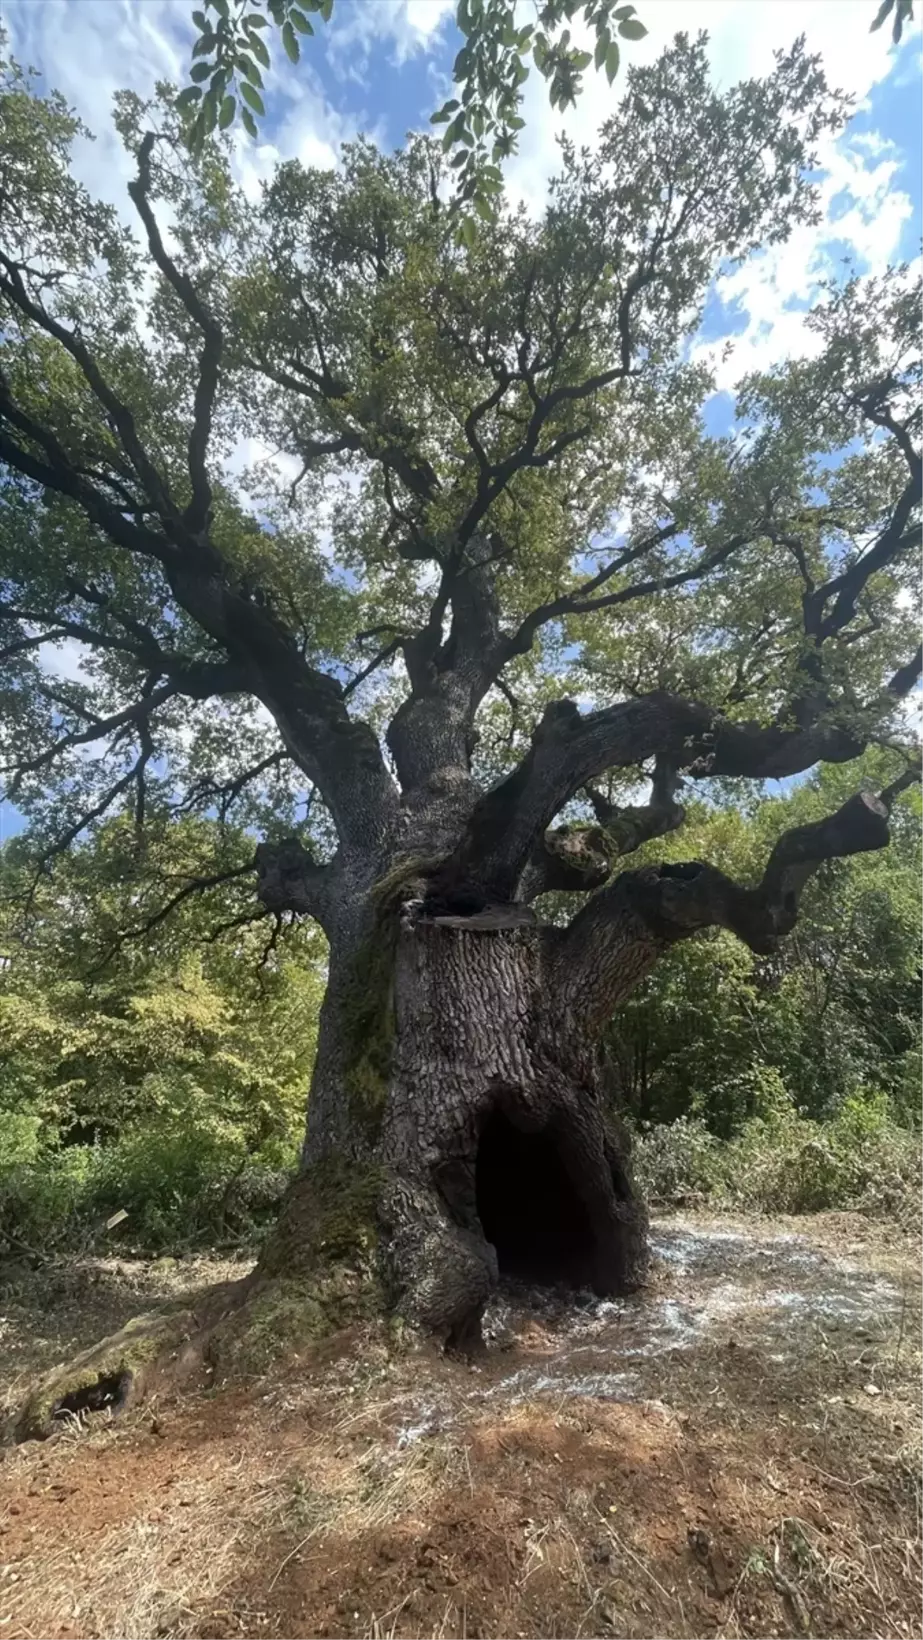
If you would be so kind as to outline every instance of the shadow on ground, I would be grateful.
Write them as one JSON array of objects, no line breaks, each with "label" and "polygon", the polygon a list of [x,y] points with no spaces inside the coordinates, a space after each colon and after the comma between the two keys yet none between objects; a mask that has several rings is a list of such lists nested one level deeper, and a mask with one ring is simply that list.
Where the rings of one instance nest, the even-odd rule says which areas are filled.
[{"label": "shadow on ground", "polygon": [[[845,1214],[788,1223],[677,1218],[655,1226],[656,1276],[648,1292],[621,1304],[507,1286],[489,1314],[489,1352],[472,1367],[425,1350],[395,1358],[374,1330],[355,1331],[258,1384],[153,1403],[108,1424],[101,1416],[8,1455],[0,1483],[0,1637],[99,1637],[354,1636],[566,1636],[917,1635],[919,1631],[919,1264],[915,1247]],[[185,1266],[92,1265],[42,1273],[44,1299],[27,1276],[2,1302],[2,1338],[16,1373],[46,1365],[156,1300],[225,1279],[234,1271],[203,1260]]]}]

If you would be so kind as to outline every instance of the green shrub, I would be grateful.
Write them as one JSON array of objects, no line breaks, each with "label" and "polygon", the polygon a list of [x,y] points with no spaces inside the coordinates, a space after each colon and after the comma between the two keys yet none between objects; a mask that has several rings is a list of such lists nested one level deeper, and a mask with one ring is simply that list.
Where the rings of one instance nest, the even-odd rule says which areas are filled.
[{"label": "green shrub", "polygon": [[711,1199],[720,1188],[723,1144],[709,1131],[701,1117],[681,1117],[671,1124],[652,1124],[641,1129],[635,1138],[633,1155],[636,1179],[645,1197],[653,1204],[682,1205],[691,1201]]},{"label": "green shrub", "polygon": [[653,1204],[684,1206],[693,1200],[724,1208],[767,1213],[795,1214],[833,1209],[850,1209],[908,1226],[918,1220],[921,1184],[921,1147],[919,1135],[895,1123],[887,1098],[876,1090],[846,1100],[835,1117],[823,1124],[800,1117],[789,1105],[748,1121],[731,1142],[717,1141],[699,1118],[643,1127],[636,1136],[634,1153],[637,1178]]},{"label": "green shrub", "polygon": [[[255,1154],[249,1153],[240,1130],[210,1114],[197,1122],[164,1120],[135,1127],[105,1145],[77,1145],[47,1150],[0,1168],[0,1253],[4,1240],[41,1249],[95,1245],[105,1241],[149,1252],[184,1249],[230,1239],[254,1239],[271,1219],[298,1157],[294,1146],[278,1142]],[[105,1236],[106,1220],[122,1209],[129,1215],[112,1238]]]}]

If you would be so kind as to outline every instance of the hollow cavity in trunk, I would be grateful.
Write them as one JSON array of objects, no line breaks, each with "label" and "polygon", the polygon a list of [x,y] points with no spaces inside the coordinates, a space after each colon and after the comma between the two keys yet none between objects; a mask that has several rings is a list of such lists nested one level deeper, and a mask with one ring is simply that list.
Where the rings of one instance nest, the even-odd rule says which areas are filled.
[{"label": "hollow cavity in trunk", "polygon": [[592,1286],[596,1277],[595,1236],[586,1208],[558,1152],[554,1130],[549,1126],[533,1133],[516,1125],[500,1110],[489,1115],[480,1135],[476,1166],[476,1196],[478,1217],[486,1240],[496,1249],[499,1272],[542,1284],[564,1284],[576,1288]]}]

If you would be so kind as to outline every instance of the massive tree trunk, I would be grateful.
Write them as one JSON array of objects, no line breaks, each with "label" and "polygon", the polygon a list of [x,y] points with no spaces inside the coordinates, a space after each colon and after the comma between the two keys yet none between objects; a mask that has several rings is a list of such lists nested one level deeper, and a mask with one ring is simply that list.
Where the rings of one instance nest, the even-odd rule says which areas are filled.
[{"label": "massive tree trunk", "polygon": [[[523,901],[480,905],[470,877],[451,907],[442,896],[453,875],[447,864],[397,864],[355,908],[333,941],[329,990],[324,1007],[302,1168],[257,1273],[256,1286],[279,1277],[301,1285],[330,1324],[369,1306],[387,1309],[458,1347],[477,1341],[485,1305],[502,1273],[614,1295],[640,1285],[647,1267],[646,1215],[631,1178],[629,1137],[615,1110],[598,1044],[603,1021],[674,942],[710,925],[731,928],[756,951],[768,951],[794,924],[800,890],[824,858],[882,846],[887,839],[886,805],[862,794],[830,818],[783,835],[758,886],[744,887],[703,863],[651,866],[622,873],[588,900],[566,928],[541,924]],[[545,840],[555,871],[563,856]]]},{"label": "massive tree trunk", "polygon": [[310,1107],[303,1167],[263,1261],[264,1271],[310,1281],[321,1275],[329,1252],[342,1257],[342,1239],[316,1228],[316,1213],[343,1219],[343,1189],[347,1185],[356,1246],[372,1252],[365,1269],[380,1302],[454,1346],[476,1341],[486,1303],[501,1272],[611,1294],[638,1286],[646,1269],[645,1213],[631,1182],[628,1135],[607,1105],[599,1056],[582,1012],[556,977],[562,932],[533,922],[523,907],[466,918],[418,916],[418,905],[393,901],[379,911],[365,940],[334,956]]}]

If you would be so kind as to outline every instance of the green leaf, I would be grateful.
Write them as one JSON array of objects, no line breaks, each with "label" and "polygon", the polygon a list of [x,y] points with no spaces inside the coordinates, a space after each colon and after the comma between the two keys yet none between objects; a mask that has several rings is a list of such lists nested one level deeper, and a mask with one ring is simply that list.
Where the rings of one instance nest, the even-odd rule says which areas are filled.
[{"label": "green leaf", "polygon": [[176,108],[180,110],[185,110],[200,101],[202,94],[200,87],[194,85],[185,88],[177,97],[175,104]]},{"label": "green leaf", "polygon": [[260,95],[252,85],[245,81],[241,83],[240,92],[243,99],[253,111],[262,116],[266,115],[263,101]]},{"label": "green leaf", "polygon": [[261,29],[269,26],[267,19],[258,13],[250,13],[245,16],[243,20],[243,26],[247,29]]},{"label": "green leaf", "polygon": [[884,0],[870,28],[870,32],[874,32],[880,29],[890,14],[894,6],[894,0]]},{"label": "green leaf", "polygon": [[478,214],[485,222],[492,223],[495,218],[494,209],[487,198],[482,195],[476,195],[474,199],[474,207]]},{"label": "green leaf", "polygon": [[904,23],[912,21],[913,17],[913,0],[898,0],[892,31],[892,40],[895,45],[900,43],[902,36]]},{"label": "green leaf", "polygon": [[206,31],[197,40],[193,48],[192,57],[195,58],[209,53],[218,45],[218,37],[212,31]]},{"label": "green leaf", "polygon": [[240,70],[250,82],[260,88],[263,84],[262,75],[253,61],[242,54],[236,58],[236,64]]},{"label": "green leaf", "polygon": [[627,19],[619,23],[619,32],[622,37],[635,42],[645,37],[649,31],[638,19]]},{"label": "green leaf", "polygon": [[193,82],[199,83],[209,78],[213,71],[213,63],[199,62],[192,65],[190,72],[190,77]]},{"label": "green leaf", "polygon": [[229,95],[225,97],[221,104],[218,121],[219,129],[224,130],[228,128],[233,122],[236,110],[236,101],[234,97]]},{"label": "green leaf", "polygon": [[290,11],[290,20],[293,26],[301,33],[308,35],[313,35],[314,31],[313,26],[307,17],[300,11],[294,8]]},{"label": "green leaf", "polygon": [[249,40],[250,47],[256,57],[263,66],[268,68],[270,65],[270,54],[265,43],[257,36],[251,36]]},{"label": "green leaf", "polygon": [[253,116],[245,106],[241,111],[243,124],[245,129],[252,138],[256,139],[258,136],[258,129],[254,120]]},{"label": "green leaf", "polygon": [[209,25],[205,15],[201,10],[194,10],[192,13],[192,22],[203,32],[208,32]]},{"label": "green leaf", "polygon": [[477,234],[476,225],[472,217],[467,216],[462,218],[459,227],[459,241],[468,248],[472,248],[476,240]]},{"label": "green leaf", "polygon": [[282,41],[286,54],[291,62],[298,63],[300,56],[300,49],[296,35],[290,21],[286,21],[282,30]]},{"label": "green leaf", "polygon": [[574,68],[580,73],[590,64],[593,59],[592,54],[588,52],[576,52],[571,60]]},{"label": "green leaf", "polygon": [[613,41],[606,54],[605,67],[606,76],[610,85],[612,84],[618,72],[620,57],[619,45]]},{"label": "green leaf", "polygon": [[220,17],[226,21],[229,20],[229,5],[228,0],[207,0],[207,4],[218,13]]},{"label": "green leaf", "polygon": [[443,148],[446,150],[463,137],[466,125],[466,116],[464,110],[455,116],[445,133],[443,139]]},{"label": "green leaf", "polygon": [[598,70],[602,67],[610,44],[610,37],[607,30],[601,30],[597,40],[594,55],[594,66]]},{"label": "green leaf", "polygon": [[325,22],[329,22],[333,9],[333,0],[321,0],[320,8],[320,12]]}]

